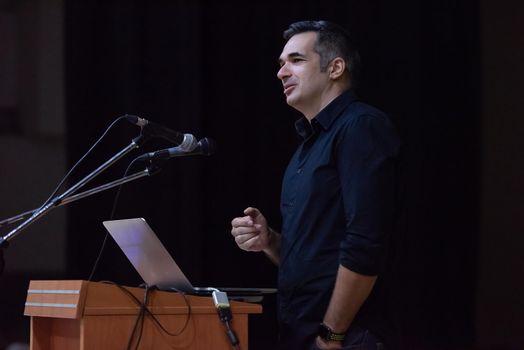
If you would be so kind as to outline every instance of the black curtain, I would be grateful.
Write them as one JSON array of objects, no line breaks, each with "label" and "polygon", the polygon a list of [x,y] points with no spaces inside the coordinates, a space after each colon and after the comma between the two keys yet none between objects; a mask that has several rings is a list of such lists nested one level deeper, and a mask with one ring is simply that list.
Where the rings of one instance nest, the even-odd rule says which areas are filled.
[{"label": "black curtain", "polygon": [[[303,19],[330,19],[350,29],[359,43],[364,63],[358,93],[362,99],[390,113],[403,138],[401,202],[392,271],[392,295],[404,349],[465,349],[473,344],[473,312],[476,254],[479,216],[480,104],[478,5],[475,1],[304,1],[158,1],[114,1],[66,2],[66,27],[67,144],[69,162],[72,166],[115,118],[126,113],[135,114],[178,130],[216,139],[218,150],[212,157],[178,158],[166,163],[161,173],[123,186],[115,218],[145,217],[195,285],[276,287],[276,269],[260,254],[240,252],[230,237],[230,220],[248,206],[260,207],[274,228],[280,227],[279,200],[281,176],[297,142],[292,124],[299,115],[285,104],[277,74],[277,58],[284,43],[280,35],[290,22]],[[68,213],[68,262],[70,278],[87,278],[106,234],[101,222],[109,218],[116,191],[112,190],[70,205]],[[115,128],[75,174],[74,181],[128,144],[140,129],[122,121]],[[110,238],[94,279],[108,279],[130,286],[142,282]],[[254,320],[253,348],[269,349],[274,331],[274,298],[267,298],[265,315]],[[94,185],[122,176],[131,157],[95,180]],[[152,140],[134,154],[171,146],[162,140]]]}]

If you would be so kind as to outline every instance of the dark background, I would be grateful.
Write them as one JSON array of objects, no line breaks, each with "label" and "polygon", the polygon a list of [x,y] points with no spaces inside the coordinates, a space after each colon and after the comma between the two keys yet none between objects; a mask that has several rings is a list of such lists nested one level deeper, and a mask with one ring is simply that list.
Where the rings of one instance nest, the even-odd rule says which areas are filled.
[{"label": "dark background", "polygon": [[[129,112],[181,131],[216,140],[218,152],[210,157],[173,159],[156,175],[123,186],[115,218],[145,217],[195,285],[250,287],[276,287],[276,269],[261,255],[240,251],[230,237],[230,220],[251,205],[262,210],[274,228],[280,227],[279,202],[281,176],[297,142],[292,125],[299,114],[286,105],[277,76],[277,59],[284,44],[281,34],[290,22],[305,19],[329,19],[350,29],[360,46],[363,64],[358,96],[390,114],[403,139],[401,195],[395,257],[391,267],[392,293],[404,349],[518,349],[517,341],[488,346],[479,341],[479,267],[483,218],[483,179],[486,148],[482,116],[485,111],[483,49],[485,45],[480,3],[475,1],[270,1],[161,1],[98,1],[65,3],[66,145],[68,164],[73,165],[116,117]],[[100,222],[109,218],[116,191],[109,191],[67,206],[67,271],[39,277],[87,279],[105,234]],[[138,285],[141,280],[115,244],[109,240],[94,280],[111,280],[127,285]],[[140,129],[121,122],[72,178],[79,178],[128,144]],[[274,296],[264,303],[266,314],[251,318],[251,349],[270,349],[275,333]],[[101,183],[121,176],[129,162],[123,161],[94,182]],[[153,140],[135,154],[171,146],[160,140]],[[522,323],[517,318],[512,325],[517,329]],[[519,337],[508,331],[508,337]]]}]

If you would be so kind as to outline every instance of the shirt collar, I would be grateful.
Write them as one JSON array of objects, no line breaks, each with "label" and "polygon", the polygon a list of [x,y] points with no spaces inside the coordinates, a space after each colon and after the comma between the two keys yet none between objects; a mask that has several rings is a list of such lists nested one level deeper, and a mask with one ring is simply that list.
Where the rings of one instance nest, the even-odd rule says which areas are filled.
[{"label": "shirt collar", "polygon": [[328,129],[346,107],[357,99],[352,89],[349,89],[338,96],[325,107],[309,122],[307,118],[303,117],[296,121],[295,125],[296,131],[304,140],[308,139],[320,129],[318,128]]}]

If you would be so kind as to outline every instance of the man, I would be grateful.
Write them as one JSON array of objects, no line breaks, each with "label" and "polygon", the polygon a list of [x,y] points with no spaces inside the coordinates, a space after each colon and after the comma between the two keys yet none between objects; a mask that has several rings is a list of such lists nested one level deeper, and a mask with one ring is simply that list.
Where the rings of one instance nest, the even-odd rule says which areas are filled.
[{"label": "man", "polygon": [[233,219],[231,232],[240,248],[249,251],[262,251],[275,263],[279,265],[279,298],[280,346],[284,349],[354,349],[381,349],[384,328],[374,290],[378,275],[385,265],[393,209],[395,161],[399,146],[397,135],[388,118],[380,111],[359,101],[353,91],[359,60],[359,56],[348,35],[337,25],[324,21],[305,21],[292,24],[283,34],[287,42],[279,58],[280,66],[277,76],[282,82],[287,103],[302,113],[304,117],[296,122],[296,130],[303,140],[290,161],[283,180],[281,200],[281,210],[283,222],[281,234],[269,227],[264,216],[258,209],[250,207],[244,210],[245,216]]}]

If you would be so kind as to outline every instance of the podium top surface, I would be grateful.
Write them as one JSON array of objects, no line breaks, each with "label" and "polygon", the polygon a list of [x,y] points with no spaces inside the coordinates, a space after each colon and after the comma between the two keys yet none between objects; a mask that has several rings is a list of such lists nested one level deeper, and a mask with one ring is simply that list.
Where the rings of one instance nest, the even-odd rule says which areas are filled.
[{"label": "podium top surface", "polygon": [[[35,280],[30,282],[25,306],[24,315],[31,316],[66,318],[79,318],[89,315],[136,315],[140,307],[136,301],[120,288],[124,288],[130,293],[136,297],[139,301],[143,300],[145,290],[141,288],[129,287],[120,287],[113,284],[97,282],[91,282],[80,280]],[[174,314],[187,314],[190,308],[191,314],[215,314],[216,310],[211,298],[154,290],[150,290],[148,308],[152,313],[165,315]],[[241,314],[262,313],[262,305],[235,301],[230,301],[233,314]]]}]

